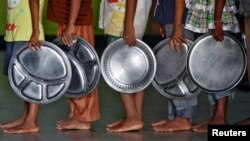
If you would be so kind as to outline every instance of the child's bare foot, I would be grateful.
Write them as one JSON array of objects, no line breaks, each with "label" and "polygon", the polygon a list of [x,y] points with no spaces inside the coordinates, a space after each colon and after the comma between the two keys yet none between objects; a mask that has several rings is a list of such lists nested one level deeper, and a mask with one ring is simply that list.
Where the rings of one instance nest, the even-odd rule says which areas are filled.
[{"label": "child's bare foot", "polygon": [[69,118],[69,119],[58,121],[56,125],[56,129],[60,130],[71,129],[90,129],[90,123],[88,122],[79,121],[72,118]]},{"label": "child's bare foot", "polygon": [[160,132],[169,132],[180,131],[189,130],[191,129],[191,125],[190,121],[186,118],[181,117],[177,117],[172,120],[168,121],[164,124],[157,126],[153,128],[155,130],[153,131]]},{"label": "child's bare foot", "polygon": [[107,126],[108,128],[113,127],[121,123],[125,120],[125,118],[121,118],[123,119],[120,119],[109,124],[107,124]]},{"label": "child's bare foot", "polygon": [[109,132],[121,132],[134,131],[139,130],[143,128],[143,123],[141,119],[127,119],[125,120],[121,123],[113,127],[112,127],[105,129]]},{"label": "child's bare foot", "polygon": [[250,125],[250,118],[246,118],[248,119],[245,119],[235,124],[238,125]]},{"label": "child's bare foot", "polygon": [[203,133],[207,133],[208,129],[208,125],[222,125],[226,124],[226,121],[225,120],[217,119],[213,119],[209,120],[199,123],[201,124],[197,124],[197,125],[192,127],[192,130],[195,132]]},{"label": "child's bare foot", "polygon": [[156,122],[151,123],[151,126],[154,127],[162,125],[166,123],[168,121],[164,119]]},{"label": "child's bare foot", "polygon": [[4,129],[7,128],[12,128],[16,126],[20,125],[24,122],[24,118],[20,118],[20,119],[15,120],[7,122],[7,123],[0,124],[0,128]]},{"label": "child's bare foot", "polygon": [[39,132],[40,128],[37,124],[24,122],[23,124],[22,122],[22,124],[12,128],[4,129],[3,130],[4,133],[11,134],[19,134],[28,133],[32,133]]}]

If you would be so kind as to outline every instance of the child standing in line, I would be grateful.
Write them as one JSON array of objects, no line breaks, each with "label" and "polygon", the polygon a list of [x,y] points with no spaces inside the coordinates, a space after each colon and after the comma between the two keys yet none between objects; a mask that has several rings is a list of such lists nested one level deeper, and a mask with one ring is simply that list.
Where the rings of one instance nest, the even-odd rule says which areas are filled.
[{"label": "child standing in line", "polygon": [[[174,26],[174,30],[171,37],[170,44],[171,49],[175,51],[179,52],[180,48],[179,49],[179,44],[186,42],[182,34],[182,27],[181,22],[183,14],[182,15],[186,2],[186,7],[188,8],[188,12],[185,25],[185,28],[193,32],[194,36],[197,38],[205,33],[212,32],[214,38],[219,41],[223,40],[223,31],[228,31],[232,33],[239,33],[239,25],[237,20],[235,16],[236,9],[235,4],[233,0],[175,0],[175,9]],[[220,125],[227,124],[227,120],[226,115],[228,96],[230,96],[232,92],[228,91],[227,92],[215,93],[209,94],[208,97],[210,104],[213,105],[213,116],[209,119],[198,124],[193,126],[192,130],[196,132],[207,132],[207,126],[210,124],[216,125]]]},{"label": "child standing in line", "polygon": [[[100,28],[104,29],[104,32],[108,39],[108,44],[122,37],[127,44],[132,47],[132,46],[136,45],[136,38],[142,39],[146,26],[148,18],[149,11],[151,6],[151,0],[102,0],[100,8],[100,12],[99,25]],[[110,124],[107,124],[106,130],[109,132],[119,132],[134,131],[139,130],[143,128],[142,108],[144,93],[145,92],[141,91],[136,93],[131,94],[123,93],[119,93],[126,113],[126,116],[122,119],[120,119]]]},{"label": "child standing in line", "polygon": [[[198,111],[197,102],[197,96],[194,96],[189,98],[183,99],[168,99],[168,118],[169,120],[164,119],[153,123],[150,125],[152,126],[154,131],[159,132],[168,132],[179,131],[190,130],[192,126],[191,124],[194,119],[197,115]],[[158,4],[156,8],[161,8],[160,10],[156,9],[158,12],[162,12],[167,11],[164,13],[158,13],[156,12],[154,16],[155,16],[156,21],[160,24],[161,24],[160,29],[160,33],[163,37],[165,33],[166,34],[166,38],[170,38],[173,30],[174,16],[174,0],[158,0]],[[183,22],[182,22],[182,26],[184,37],[192,41],[194,41],[194,36],[192,32],[184,28]],[[183,18],[181,19],[185,19],[181,21],[185,21],[186,15],[186,10],[188,9],[185,9]]]},{"label": "child standing in line", "polygon": [[[42,12],[44,4],[44,0],[24,0],[20,1],[12,0],[8,0],[7,5],[8,3],[8,11],[6,29],[5,39],[6,43],[6,51],[4,61],[4,74],[8,76],[8,68],[11,56],[22,46],[28,46],[32,50],[38,50],[40,47],[40,40],[44,40],[44,36],[43,29],[41,21],[42,17]],[[37,104],[26,102],[24,102],[24,111],[23,116],[16,120],[11,121],[0,125],[4,133],[14,134],[27,133],[35,132],[39,132],[40,128],[36,121],[39,107]]]},{"label": "child standing in line", "polygon": [[[88,42],[94,47],[94,43],[93,20],[93,13],[91,5],[93,0],[49,0],[48,2],[47,15],[47,19],[54,22],[58,24],[57,32],[57,36],[61,37],[63,42],[70,47],[72,44],[72,36],[75,35],[80,37],[84,39]],[[70,129],[91,129],[91,122],[98,120],[100,118],[98,98],[98,92],[96,87],[94,90],[87,95],[79,98],[68,98],[69,108],[70,106],[70,112],[69,117],[63,120],[58,121],[55,127],[59,130]]]}]

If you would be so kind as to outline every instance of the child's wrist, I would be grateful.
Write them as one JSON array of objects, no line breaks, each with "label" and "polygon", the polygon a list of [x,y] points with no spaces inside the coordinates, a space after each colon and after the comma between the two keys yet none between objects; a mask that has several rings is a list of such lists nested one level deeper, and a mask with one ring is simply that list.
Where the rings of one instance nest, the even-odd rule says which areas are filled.
[{"label": "child's wrist", "polygon": [[133,22],[129,21],[126,21],[124,24],[124,26],[133,26]]},{"label": "child's wrist", "polygon": [[181,31],[182,33],[182,28],[184,27],[180,26],[176,26],[173,28],[173,31],[177,32],[176,31],[178,32]]},{"label": "child's wrist", "polygon": [[33,33],[39,33],[40,32],[39,28],[38,30],[33,30]]},{"label": "child's wrist", "polygon": [[173,28],[177,29],[182,28],[182,24],[174,24]]},{"label": "child's wrist", "polygon": [[223,21],[221,20],[215,20],[214,23],[223,23]]},{"label": "child's wrist", "polygon": [[67,28],[71,28],[75,26],[75,24],[73,23],[68,23],[67,26]]}]

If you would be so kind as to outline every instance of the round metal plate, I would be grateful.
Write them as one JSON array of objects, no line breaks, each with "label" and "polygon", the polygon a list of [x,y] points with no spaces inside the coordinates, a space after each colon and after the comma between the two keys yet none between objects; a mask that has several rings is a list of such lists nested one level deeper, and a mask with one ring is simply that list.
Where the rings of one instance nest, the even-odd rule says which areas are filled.
[{"label": "round metal plate", "polygon": [[156,71],[156,61],[153,53],[151,50],[146,44],[139,40],[138,39],[135,47],[130,47],[126,45],[123,39],[118,39],[110,44],[103,53],[101,61],[101,68],[102,74],[104,78],[108,85],[119,92],[128,93],[133,93],[138,92],[146,88],[152,81]]},{"label": "round metal plate", "polygon": [[66,54],[70,60],[72,71],[72,77],[70,85],[66,93],[67,98],[68,97],[75,98],[85,96],[89,94],[97,85],[98,84],[101,72],[100,69],[100,64],[98,56],[95,50],[88,42],[81,38],[74,35],[73,40],[73,45],[69,47],[63,44],[63,43],[59,37],[52,42],[54,43],[60,47]]},{"label": "round metal plate", "polygon": [[195,83],[201,88],[205,91],[210,92],[221,92],[226,91],[231,89],[239,83],[245,72],[246,68],[246,55],[244,47],[233,37],[231,35],[225,34],[224,39],[221,43],[214,40],[211,34],[207,34],[197,39],[191,48],[189,54],[188,53],[187,66],[188,72]]},{"label": "round metal plate", "polygon": [[171,50],[168,44],[169,40],[170,39],[165,39],[159,43],[154,47],[153,51],[155,55],[157,64],[156,74],[152,83],[159,93],[169,98],[174,99],[182,98],[186,98],[199,94],[201,90],[197,87],[193,81],[191,80],[186,71],[186,59],[188,52],[189,47],[192,43],[192,41],[187,40],[189,44],[183,44],[181,48],[182,48],[180,53],[177,53]]},{"label": "round metal plate", "polygon": [[23,100],[34,103],[41,104],[46,104],[51,103],[55,101],[64,95],[65,91],[67,90],[70,83],[71,75],[71,69],[69,60],[65,54],[60,48],[55,45],[45,41],[41,42],[41,49],[37,51],[32,51],[26,47],[20,48],[17,52],[11,59],[10,64],[8,69],[9,73],[8,77],[10,81],[11,86],[17,95],[21,97]]}]

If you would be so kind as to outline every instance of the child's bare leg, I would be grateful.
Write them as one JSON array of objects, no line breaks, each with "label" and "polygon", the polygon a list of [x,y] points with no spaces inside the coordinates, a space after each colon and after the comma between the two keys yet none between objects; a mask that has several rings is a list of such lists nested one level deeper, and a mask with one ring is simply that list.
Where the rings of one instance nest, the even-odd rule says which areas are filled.
[{"label": "child's bare leg", "polygon": [[28,107],[28,103],[26,102],[24,102],[24,112],[22,116],[23,117],[21,117],[18,119],[11,121],[10,121],[6,123],[0,124],[0,128],[4,128],[2,129],[7,128],[11,128],[19,125],[22,124],[27,115]]},{"label": "child's bare leg", "polygon": [[[141,119],[142,119],[141,114],[142,116],[141,110],[142,112],[142,108],[144,93],[142,90],[141,92],[135,93],[134,96],[136,108],[137,112]],[[107,128],[113,127],[119,125],[117,124],[121,124],[124,120],[125,121],[126,118],[125,117],[122,119],[120,119],[109,124],[107,124]],[[123,106],[125,107],[124,103]]]},{"label": "child's bare leg", "polygon": [[85,97],[82,97],[78,98],[73,99],[75,100],[70,99],[68,100],[70,107],[70,113],[69,118],[62,120],[58,121],[56,125],[56,129],[60,130],[77,129],[90,129],[91,127],[90,122],[84,121],[80,121],[75,119],[74,117],[76,117],[81,116],[81,115],[84,111],[87,105],[87,103],[83,103],[82,100]]},{"label": "child's bare leg", "polygon": [[134,95],[130,94],[120,94],[122,101],[123,102],[127,117],[122,123],[110,128],[107,128],[107,131],[112,132],[123,132],[130,131],[139,130],[143,128],[143,124],[139,114],[138,115],[135,103]]},{"label": "child's bare leg", "polygon": [[218,100],[217,99],[215,113],[211,119],[204,122],[201,122],[203,123],[199,126],[194,127],[196,128],[192,127],[193,131],[198,132],[206,133],[207,131],[208,124],[209,125],[222,125],[227,123],[226,112],[227,108],[227,104],[228,98],[227,96],[222,98]]},{"label": "child's bare leg", "polygon": [[39,132],[39,128],[40,129],[38,125],[37,124],[36,120],[38,112],[38,110],[39,106],[37,104],[29,103],[28,102],[28,107],[27,116],[23,122],[23,123],[15,127],[2,130],[4,131],[4,133],[14,134],[29,133]]},{"label": "child's bare leg", "polygon": [[136,109],[139,116],[139,118],[143,119],[142,118],[142,108],[144,96],[144,92],[142,91],[141,91],[137,93],[134,93],[134,97]]},{"label": "child's bare leg", "polygon": [[176,117],[172,120],[170,120],[161,125],[157,126],[156,125],[153,129],[155,130],[153,131],[162,132],[170,132],[179,131],[190,130],[191,128],[191,124],[189,120],[187,118],[183,117]]},{"label": "child's bare leg", "polygon": [[218,125],[222,124],[226,124],[227,123],[227,119],[226,115],[227,107],[228,98],[227,96],[223,98],[218,100],[217,103],[218,103],[217,107],[216,112],[209,124],[213,124],[211,125],[216,124],[214,125],[220,124]]}]

